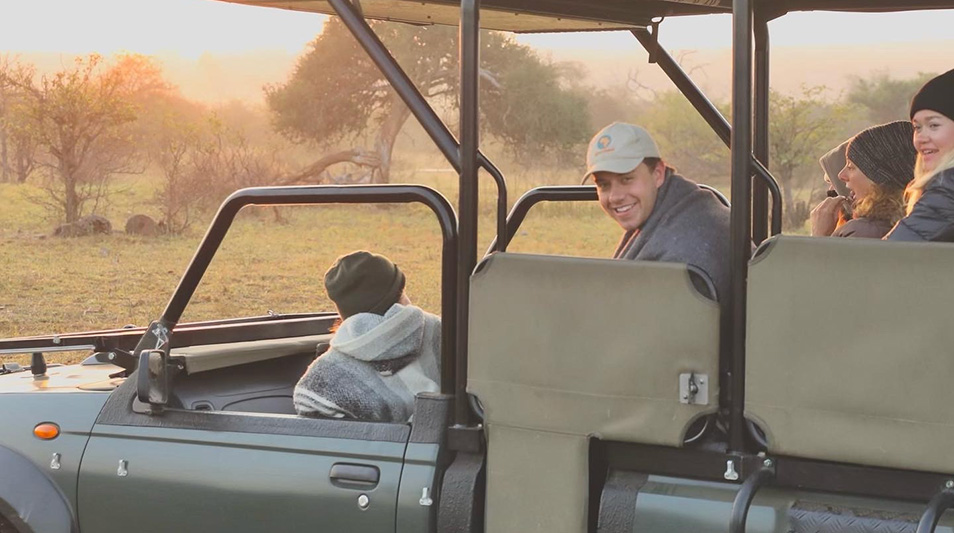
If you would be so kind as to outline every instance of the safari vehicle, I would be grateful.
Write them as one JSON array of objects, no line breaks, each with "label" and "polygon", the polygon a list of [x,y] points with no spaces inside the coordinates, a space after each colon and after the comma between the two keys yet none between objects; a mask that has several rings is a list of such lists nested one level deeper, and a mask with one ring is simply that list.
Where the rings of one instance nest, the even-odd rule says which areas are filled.
[{"label": "safari vehicle", "polygon": [[[89,531],[442,531],[467,532],[593,531],[704,532],[951,531],[954,521],[941,515],[954,503],[954,417],[951,413],[954,333],[945,315],[953,298],[954,247],[781,236],[779,190],[768,171],[768,20],[799,10],[884,11],[954,7],[953,0],[484,0],[417,2],[396,0],[244,2],[339,15],[460,174],[459,214],[435,191],[415,185],[251,188],[234,193],[222,207],[161,316],[146,328],[0,340],[0,353],[34,353],[30,369],[5,369],[0,379],[0,531]],[[710,283],[687,266],[508,253],[507,245],[532,204],[542,201],[589,201],[596,197],[592,187],[545,187],[528,192],[505,217],[506,189],[501,172],[478,150],[477,70],[480,28],[516,31],[629,30],[725,141],[732,150],[731,292],[714,301]],[[366,202],[424,202],[436,215],[443,234],[442,287],[443,341],[441,394],[419,395],[410,425],[300,418],[291,413],[290,391],[335,318],[331,312],[182,324],[178,320],[237,211],[244,206]],[[365,23],[368,17],[422,24],[461,24],[461,131],[459,144]],[[732,12],[734,76],[732,128],[658,44],[660,17]],[[481,167],[498,183],[497,241],[478,265],[476,181]],[[45,367],[43,353],[89,348],[95,355],[77,367]],[[856,304],[836,322],[816,305],[833,293],[851,295]],[[853,275],[863,264],[868,278]],[[860,342],[845,342],[846,329]]]}]

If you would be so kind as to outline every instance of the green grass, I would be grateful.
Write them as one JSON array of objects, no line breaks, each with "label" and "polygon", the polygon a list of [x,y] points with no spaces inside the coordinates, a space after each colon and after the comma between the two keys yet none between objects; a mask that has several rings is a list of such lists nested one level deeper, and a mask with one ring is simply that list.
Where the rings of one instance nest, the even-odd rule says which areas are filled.
[{"label": "green grass", "polygon": [[[133,213],[158,214],[150,202],[156,181],[147,175],[121,179],[108,207],[100,213],[110,219],[116,232],[111,235],[70,238],[47,237],[57,223],[26,197],[42,192],[30,185],[0,184],[0,315],[0,338],[111,328],[129,324],[144,325],[160,315],[200,241],[213,213],[206,213],[193,229],[183,235],[148,238],[121,234],[125,219]],[[368,206],[309,206],[282,208],[283,222],[278,222],[271,208],[246,208],[240,213],[181,319],[185,321],[245,316],[273,311],[283,313],[334,310],[323,290],[322,275],[337,256],[358,249],[368,249],[388,255],[408,274],[408,294],[417,305],[434,312],[440,312],[441,236],[435,216],[426,208],[418,205]],[[533,210],[512,243],[511,251],[603,257],[610,255],[621,232],[593,203],[581,204],[540,204]],[[479,255],[485,251],[494,235],[495,187],[486,175],[480,185]],[[412,170],[399,173],[392,181],[422,183],[437,188],[456,204],[457,177],[448,172],[417,172]],[[564,176],[540,178],[516,175],[510,182],[510,204],[531,186],[544,183],[573,183],[576,174],[568,171]],[[50,361],[74,361],[81,355],[51,356]],[[26,357],[3,358],[25,363]]]}]

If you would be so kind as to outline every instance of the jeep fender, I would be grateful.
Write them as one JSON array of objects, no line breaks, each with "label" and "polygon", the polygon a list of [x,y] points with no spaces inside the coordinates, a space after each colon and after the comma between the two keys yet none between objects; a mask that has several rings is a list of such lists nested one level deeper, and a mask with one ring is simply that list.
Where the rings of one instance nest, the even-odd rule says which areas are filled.
[{"label": "jeep fender", "polygon": [[4,446],[0,446],[0,513],[22,533],[78,533],[78,528],[68,500],[55,482],[26,457]]}]

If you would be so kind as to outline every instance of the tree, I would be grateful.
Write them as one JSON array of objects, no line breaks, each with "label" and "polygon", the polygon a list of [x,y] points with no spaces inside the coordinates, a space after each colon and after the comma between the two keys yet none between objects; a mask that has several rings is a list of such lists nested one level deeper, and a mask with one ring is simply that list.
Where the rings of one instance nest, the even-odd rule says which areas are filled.
[{"label": "tree", "polygon": [[[376,127],[372,150],[354,147],[327,155],[290,179],[308,182],[335,162],[348,161],[369,167],[370,182],[388,182],[394,142],[411,113],[338,18],[331,18],[285,84],[266,87],[266,96],[278,131],[297,142],[308,142],[326,148],[343,141],[355,142],[373,123]],[[499,33],[482,34],[481,50],[483,65],[480,76],[485,80],[482,111],[497,136],[514,143],[529,139],[538,147],[559,149],[586,141],[589,125],[581,94],[565,84],[557,68],[542,61],[528,48]],[[459,83],[457,37],[455,28],[436,25],[423,27],[383,22],[371,22],[372,26],[425,97],[439,106],[456,107]]]},{"label": "tree", "polygon": [[73,223],[88,211],[93,212],[107,196],[109,179],[115,174],[136,171],[135,146],[128,125],[136,119],[135,109],[130,100],[133,76],[121,69],[106,68],[100,55],[91,55],[85,58],[77,58],[73,66],[50,75],[43,75],[37,82],[32,76],[4,75],[5,80],[24,93],[24,127],[43,152],[38,164],[47,174],[46,196],[36,200],[62,215],[67,223]]},{"label": "tree", "polygon": [[23,184],[32,173],[36,165],[36,142],[24,126],[23,106],[25,99],[25,93],[11,82],[11,78],[30,79],[34,76],[32,68],[6,56],[0,58],[0,182],[15,181]]},{"label": "tree", "polygon": [[656,95],[651,104],[646,106],[637,123],[641,124],[651,132],[667,162],[671,163],[687,176],[694,180],[707,182],[728,176],[730,152],[719,137],[696,111],[681,93],[674,91],[667,91]]},{"label": "tree", "polygon": [[816,169],[818,157],[837,145],[859,128],[853,107],[837,102],[830,102],[823,98],[824,87],[804,88],[801,94],[795,96],[782,94],[775,91],[770,92],[769,106],[771,119],[769,129],[770,167],[782,189],[785,220],[790,226],[801,226],[808,215],[808,210],[805,205],[797,206],[794,197],[794,188],[798,179],[806,175],[818,175],[817,171],[812,174],[804,172],[809,168]]},{"label": "tree", "polygon": [[931,73],[920,73],[915,77],[907,79],[892,79],[885,71],[873,75],[868,78],[854,77],[851,81],[847,97],[848,102],[859,105],[865,109],[868,120],[872,124],[880,124],[893,121],[908,119],[911,100],[923,84],[935,75]]}]

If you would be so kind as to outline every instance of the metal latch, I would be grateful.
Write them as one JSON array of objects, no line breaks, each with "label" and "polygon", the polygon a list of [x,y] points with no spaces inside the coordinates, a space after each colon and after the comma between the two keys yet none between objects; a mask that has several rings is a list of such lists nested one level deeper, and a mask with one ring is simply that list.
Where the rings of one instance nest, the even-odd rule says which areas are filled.
[{"label": "metal latch", "polygon": [[684,373],[679,375],[679,393],[680,403],[694,405],[708,405],[709,401],[708,387],[709,381],[708,376],[704,374],[688,373]]}]

